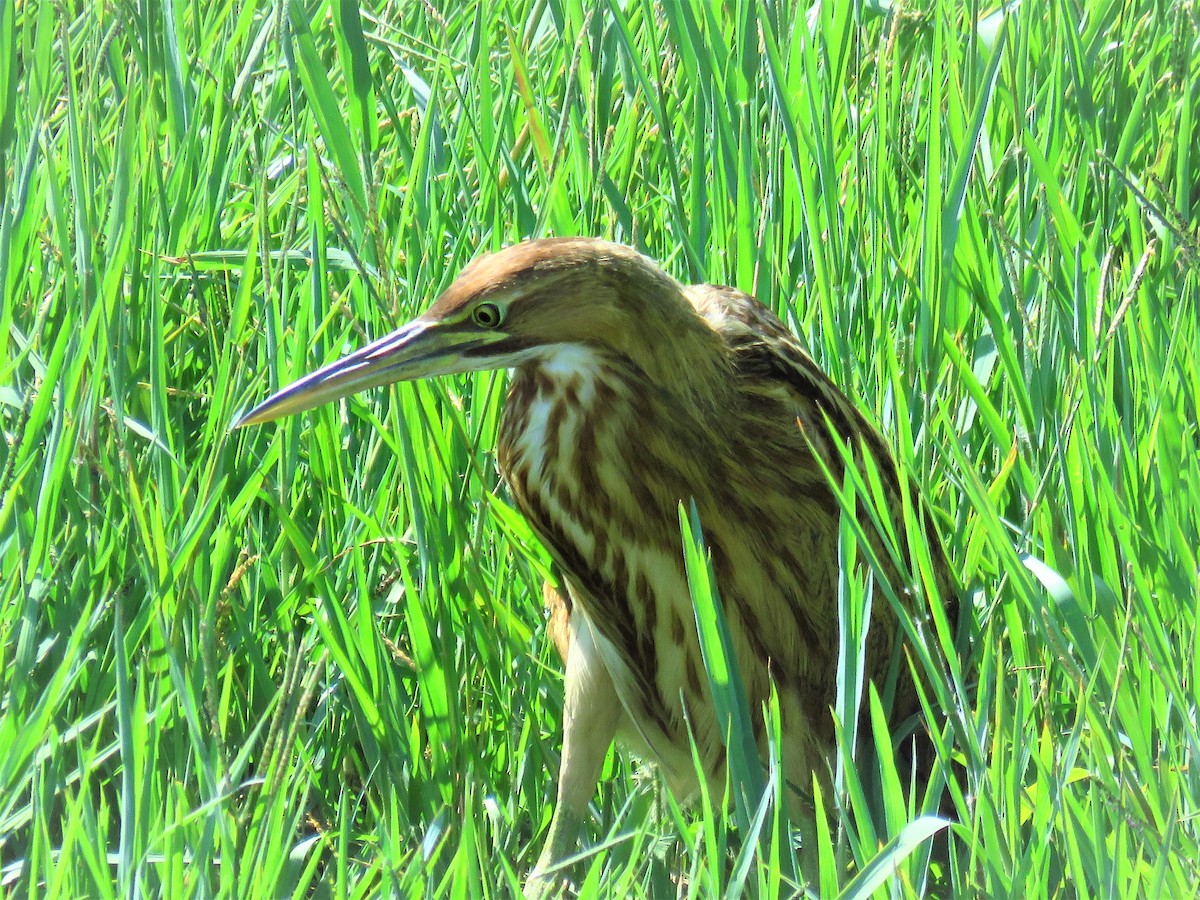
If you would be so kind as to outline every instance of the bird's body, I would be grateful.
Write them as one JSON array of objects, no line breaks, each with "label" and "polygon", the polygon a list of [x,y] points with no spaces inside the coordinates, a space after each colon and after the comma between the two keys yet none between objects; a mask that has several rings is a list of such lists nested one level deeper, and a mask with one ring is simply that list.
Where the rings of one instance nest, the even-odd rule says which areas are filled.
[{"label": "bird's body", "polygon": [[[900,510],[900,488],[890,453],[876,431],[819,369],[778,319],[753,299],[731,288],[681,285],[634,250],[598,241],[567,239],[528,242],[476,261],[415,323],[280,393],[246,418],[260,422],[378,382],[413,377],[410,345],[432,327],[453,328],[451,364],[425,353],[423,374],[509,366],[514,370],[500,430],[498,463],[513,498],[563,574],[563,586],[546,592],[556,642],[567,664],[563,759],[556,816],[535,877],[571,851],[606,749],[617,732],[659,765],[673,792],[685,797],[697,786],[689,730],[706,775],[719,785],[725,763],[723,738],[703,670],[679,530],[679,504],[696,504],[757,730],[763,729],[761,711],[773,681],[780,696],[785,773],[802,786],[825,773],[834,742],[833,719],[839,631],[837,596],[840,510],[825,474],[843,470],[831,432],[860,456],[872,457],[894,510]],[[896,618],[882,599],[874,605],[866,646],[867,676],[882,682],[897,648]],[[927,528],[941,595],[953,603],[953,583],[935,532]],[[903,666],[892,718],[913,713],[916,693]]]}]

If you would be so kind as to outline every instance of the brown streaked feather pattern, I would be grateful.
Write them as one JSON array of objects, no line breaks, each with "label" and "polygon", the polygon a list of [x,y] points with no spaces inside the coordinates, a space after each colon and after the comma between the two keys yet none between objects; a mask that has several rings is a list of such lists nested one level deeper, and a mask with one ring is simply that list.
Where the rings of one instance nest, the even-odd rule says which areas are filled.
[{"label": "brown streaked feather pattern", "polygon": [[[546,305],[559,304],[562,316],[586,322],[570,342],[551,343],[535,361],[515,368],[502,426],[498,459],[514,498],[565,574],[565,591],[596,633],[637,745],[660,763],[672,787],[686,794],[694,785],[683,711],[684,705],[710,778],[720,778],[725,753],[707,695],[681,554],[677,512],[679,502],[697,502],[753,711],[768,697],[771,677],[781,687],[789,768],[800,783],[822,767],[834,736],[828,708],[833,703],[837,658],[837,506],[813,454],[814,447],[835,474],[841,465],[827,438],[827,422],[844,440],[875,459],[890,490],[898,491],[891,455],[879,434],[809,358],[799,343],[769,311],[741,291],[715,286],[681,287],[638,255],[596,252],[556,270]],[[891,659],[897,628],[887,603],[876,603],[869,638],[870,676],[882,678]],[[505,285],[521,280],[492,262],[478,269]],[[902,692],[900,717],[914,711],[912,689]],[[661,361],[673,355],[680,363],[665,369]],[[470,278],[470,292],[487,292]],[[953,597],[947,570],[944,596]],[[527,268],[546,266],[534,255]],[[604,313],[589,308],[603,298]]]}]

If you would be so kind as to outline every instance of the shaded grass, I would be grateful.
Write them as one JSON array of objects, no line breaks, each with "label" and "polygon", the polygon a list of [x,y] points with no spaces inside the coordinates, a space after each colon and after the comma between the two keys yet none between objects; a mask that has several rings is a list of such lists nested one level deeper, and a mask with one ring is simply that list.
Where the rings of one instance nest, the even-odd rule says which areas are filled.
[{"label": "shaded grass", "polygon": [[[562,689],[536,597],[546,558],[499,488],[491,456],[504,379],[487,375],[373,392],[268,429],[229,433],[235,413],[283,382],[398,324],[430,300],[477,251],[539,234],[596,234],[639,245],[682,278],[736,284],[780,311],[835,379],[890,435],[897,454],[932,501],[977,619],[960,673],[932,685],[929,719],[941,723],[954,823],[943,860],[917,848],[879,890],[891,893],[1190,895],[1198,890],[1196,661],[1200,487],[1196,187],[1200,60],[1194,3],[1025,4],[1010,12],[925,3],[885,15],[865,6],[822,4],[818,14],[744,0],[719,7],[514,1],[481,8],[416,4],[0,5],[0,286],[0,423],[0,879],[16,895],[373,893],[508,896],[549,821]],[[614,753],[595,803],[597,848],[578,875],[585,895],[717,895],[741,869],[736,816],[676,808],[630,758]],[[886,776],[881,816],[862,811],[851,761],[829,836],[866,875],[888,841],[922,827],[925,801]],[[755,851],[745,883],[766,894],[787,893],[775,846]],[[837,869],[822,874],[822,894],[863,885]],[[842,602],[856,609],[868,583],[848,577]]]}]

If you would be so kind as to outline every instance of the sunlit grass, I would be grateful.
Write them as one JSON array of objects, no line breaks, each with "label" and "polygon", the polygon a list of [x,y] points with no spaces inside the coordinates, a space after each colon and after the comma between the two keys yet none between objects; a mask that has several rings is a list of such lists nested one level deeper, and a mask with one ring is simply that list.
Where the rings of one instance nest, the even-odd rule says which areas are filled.
[{"label": "sunlit grass", "polygon": [[[503,493],[492,458],[504,377],[483,376],[382,389],[271,427],[230,432],[235,415],[282,383],[393,327],[430,301],[475,253],[539,234],[594,234],[638,245],[682,279],[736,284],[775,308],[880,427],[932,504],[973,616],[927,696],[949,798],[942,805],[894,777],[883,721],[842,751],[837,820],[818,824],[821,895],[1192,896],[1200,889],[1200,728],[1197,724],[1200,512],[1200,228],[1200,14],[1193,3],[1022,4],[1013,10],[925,2],[892,14],[853,5],[603,3],[311,5],[0,3],[0,646],[0,883],[15,896],[286,895],[510,896],[531,864],[552,811],[562,682],[539,607],[546,557]],[[681,810],[631,756],[611,755],[576,878],[583,896],[790,895],[783,822],[716,798]],[[954,637],[935,621],[920,623],[924,650],[949,649]],[[862,604],[870,580],[848,572],[839,602]],[[733,785],[774,784],[769,768],[730,774]],[[845,694],[843,713],[874,705],[868,689]],[[902,565],[927,584],[928,562],[917,551]],[[857,772],[855,761],[880,756],[880,772]]]}]

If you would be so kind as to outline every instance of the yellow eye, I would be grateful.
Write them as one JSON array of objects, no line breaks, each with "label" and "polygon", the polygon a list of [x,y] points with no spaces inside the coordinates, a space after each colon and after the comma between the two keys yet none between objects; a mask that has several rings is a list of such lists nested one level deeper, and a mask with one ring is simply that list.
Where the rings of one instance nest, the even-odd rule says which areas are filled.
[{"label": "yellow eye", "polygon": [[501,324],[503,317],[501,310],[496,304],[486,302],[480,304],[474,308],[471,315],[473,322],[480,327],[490,329],[498,327]]}]

